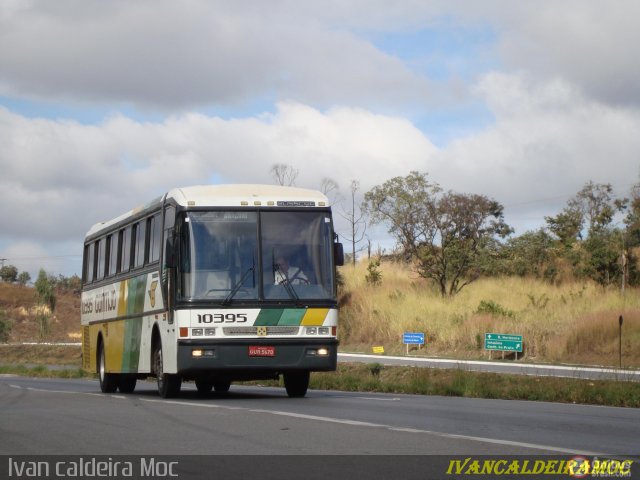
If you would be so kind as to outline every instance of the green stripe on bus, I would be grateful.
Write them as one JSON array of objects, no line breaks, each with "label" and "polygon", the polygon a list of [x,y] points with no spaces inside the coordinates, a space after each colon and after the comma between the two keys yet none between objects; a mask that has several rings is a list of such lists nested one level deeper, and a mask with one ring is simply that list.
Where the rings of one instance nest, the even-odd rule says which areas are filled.
[{"label": "green stripe on bus", "polygon": [[[142,318],[125,319],[125,326],[122,365],[122,371],[134,373],[138,371],[142,322]],[[127,315],[143,314],[146,293],[147,275],[142,275],[131,279],[128,282]]]},{"label": "green stripe on bus", "polygon": [[139,314],[143,313],[144,309],[147,279],[147,275],[142,275],[129,280],[128,314]]},{"label": "green stripe on bus", "polygon": [[122,371],[127,372],[134,373],[138,371],[140,349],[140,345],[142,325],[142,318],[125,319],[124,344],[122,362]]},{"label": "green stripe on bus", "polygon": [[261,310],[254,324],[256,326],[273,326],[277,325],[285,309],[261,309]]},{"label": "green stripe on bus", "polygon": [[306,309],[285,309],[277,325],[284,326],[299,326],[306,312]]}]

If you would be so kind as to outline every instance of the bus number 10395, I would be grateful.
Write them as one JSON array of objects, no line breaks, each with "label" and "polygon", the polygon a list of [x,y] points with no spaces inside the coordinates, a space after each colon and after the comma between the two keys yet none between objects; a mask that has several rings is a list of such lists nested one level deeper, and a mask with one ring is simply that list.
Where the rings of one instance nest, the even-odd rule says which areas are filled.
[{"label": "bus number 10395", "polygon": [[198,314],[198,323],[243,323],[247,322],[247,314],[239,313],[241,314],[229,313],[224,314],[220,313],[214,314]]}]

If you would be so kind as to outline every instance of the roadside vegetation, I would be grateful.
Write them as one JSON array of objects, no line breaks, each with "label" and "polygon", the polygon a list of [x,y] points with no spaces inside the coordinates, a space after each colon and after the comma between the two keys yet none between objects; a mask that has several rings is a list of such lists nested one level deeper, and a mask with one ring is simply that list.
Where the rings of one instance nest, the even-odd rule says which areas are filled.
[{"label": "roadside vegetation", "polygon": [[[444,296],[426,280],[407,269],[406,265],[393,261],[384,261],[377,267],[379,278],[374,282],[370,281],[371,271],[366,262],[360,262],[354,267],[348,265],[342,268],[340,341],[344,350],[371,353],[371,346],[382,345],[388,354],[401,354],[406,351],[401,339],[403,332],[425,332],[426,348],[410,350],[410,354],[475,359],[488,359],[492,356],[484,348],[484,333],[506,333],[522,335],[524,339],[524,352],[519,358],[529,361],[619,366],[619,316],[623,315],[623,367],[640,367],[640,290],[628,287],[623,295],[617,288],[607,288],[589,280],[567,282],[557,285],[536,278],[506,277],[480,279],[453,297]],[[495,352],[492,358],[501,358],[501,354]]]}]

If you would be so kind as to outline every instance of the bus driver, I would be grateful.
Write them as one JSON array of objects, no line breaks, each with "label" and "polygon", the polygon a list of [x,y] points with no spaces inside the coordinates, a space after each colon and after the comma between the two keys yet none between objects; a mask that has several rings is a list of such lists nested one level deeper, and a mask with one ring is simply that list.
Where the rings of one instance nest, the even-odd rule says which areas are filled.
[{"label": "bus driver", "polygon": [[276,261],[275,284],[278,285],[287,283],[287,282],[293,285],[308,285],[310,282],[300,267],[290,266],[288,260],[282,255],[277,257]]}]

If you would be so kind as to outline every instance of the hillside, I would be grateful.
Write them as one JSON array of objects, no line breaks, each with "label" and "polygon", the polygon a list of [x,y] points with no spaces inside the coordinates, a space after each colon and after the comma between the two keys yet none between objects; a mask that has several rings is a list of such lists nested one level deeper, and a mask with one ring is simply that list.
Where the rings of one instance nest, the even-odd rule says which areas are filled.
[{"label": "hillside", "polygon": [[[568,282],[557,286],[539,280],[516,277],[482,279],[466,287],[454,298],[443,298],[430,284],[402,266],[392,262],[383,262],[380,268],[383,280],[377,287],[366,282],[366,261],[355,266],[345,266],[341,270],[345,281],[340,293],[341,313],[340,334],[343,348],[371,352],[372,345],[383,345],[387,353],[403,353],[402,333],[406,331],[425,332],[427,348],[413,353],[458,358],[488,359],[491,355],[483,349],[485,333],[506,333],[523,335],[525,361],[575,363],[618,366],[618,317],[623,314],[623,366],[640,367],[640,290],[627,288],[624,296],[615,288],[606,289],[591,282]],[[492,358],[500,358],[502,354],[495,352]]]},{"label": "hillside", "polygon": [[41,339],[37,318],[37,306],[35,289],[31,287],[22,287],[17,285],[0,282],[0,310],[5,311],[5,316],[12,324],[9,342],[43,341],[62,342],[79,342],[81,337],[80,332],[80,296],[69,292],[56,292],[56,307],[49,321],[49,331]]}]

